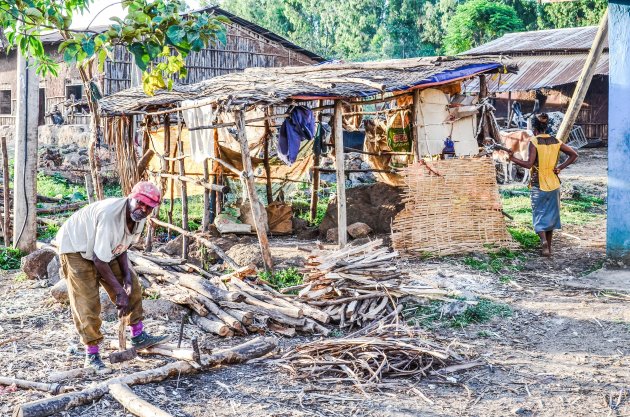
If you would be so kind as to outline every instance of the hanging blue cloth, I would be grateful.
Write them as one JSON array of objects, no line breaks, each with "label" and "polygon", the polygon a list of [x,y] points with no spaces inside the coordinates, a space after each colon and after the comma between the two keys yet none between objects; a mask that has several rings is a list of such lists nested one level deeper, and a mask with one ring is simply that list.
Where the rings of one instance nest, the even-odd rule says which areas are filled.
[{"label": "hanging blue cloth", "polygon": [[306,107],[302,106],[295,106],[290,112],[290,116],[285,119],[279,131],[278,140],[278,155],[280,159],[288,165],[290,165],[296,161],[298,153],[300,149],[300,142],[303,140],[310,140],[314,138],[315,132],[315,120],[312,111]]}]

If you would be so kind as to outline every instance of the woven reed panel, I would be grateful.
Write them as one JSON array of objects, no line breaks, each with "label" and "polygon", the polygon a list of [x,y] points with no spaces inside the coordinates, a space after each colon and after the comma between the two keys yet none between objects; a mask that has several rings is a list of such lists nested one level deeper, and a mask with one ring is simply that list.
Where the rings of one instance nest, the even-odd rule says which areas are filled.
[{"label": "woven reed panel", "polygon": [[479,251],[486,251],[515,246],[506,226],[501,210],[502,206],[499,195],[494,164],[491,158],[470,158],[468,159],[454,159],[415,164],[402,171],[406,186],[404,197],[405,207],[394,219],[392,227],[392,239],[394,249],[408,256],[420,255],[440,256]]}]

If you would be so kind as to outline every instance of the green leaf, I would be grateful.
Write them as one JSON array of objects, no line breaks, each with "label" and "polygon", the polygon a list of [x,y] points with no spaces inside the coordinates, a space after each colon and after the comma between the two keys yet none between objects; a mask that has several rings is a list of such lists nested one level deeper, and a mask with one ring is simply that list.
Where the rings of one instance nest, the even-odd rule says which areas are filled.
[{"label": "green leaf", "polygon": [[29,7],[24,10],[24,15],[28,16],[34,20],[43,18],[43,14],[37,8],[33,7]]},{"label": "green leaf", "polygon": [[73,42],[73,44],[68,45],[64,50],[63,58],[66,63],[71,63],[75,61],[79,49],[77,44]]},{"label": "green leaf", "polygon": [[147,65],[150,60],[149,56],[146,52],[145,46],[142,43],[136,42],[129,46],[129,50],[134,56],[136,65],[143,71],[146,71]]},{"label": "green leaf", "polygon": [[91,56],[94,54],[95,46],[95,42],[93,38],[88,38],[82,42],[82,47],[85,52],[87,56]]},{"label": "green leaf", "polygon": [[174,45],[178,45],[182,40],[185,35],[185,31],[179,26],[173,25],[168,28],[166,32],[166,35]]},{"label": "green leaf", "polygon": [[146,44],[146,48],[151,60],[152,60],[156,58],[160,55],[162,49],[160,45],[156,42],[152,41],[148,41]]},{"label": "green leaf", "polygon": [[225,45],[227,42],[227,35],[224,27],[222,30],[220,30],[215,34],[217,39],[223,44]]}]

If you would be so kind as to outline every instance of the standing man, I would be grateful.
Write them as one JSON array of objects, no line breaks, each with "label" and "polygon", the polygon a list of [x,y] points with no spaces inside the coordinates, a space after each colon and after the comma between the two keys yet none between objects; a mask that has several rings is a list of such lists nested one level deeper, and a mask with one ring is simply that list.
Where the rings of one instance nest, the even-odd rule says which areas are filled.
[{"label": "standing man", "polygon": [[[527,162],[514,157],[510,151],[510,160],[520,166],[531,170],[530,181],[532,210],[534,231],[540,236],[542,256],[551,257],[553,230],[561,228],[560,213],[560,180],[558,176],[562,170],[573,163],[578,157],[577,151],[546,133],[549,119],[547,113],[542,113],[532,120],[535,137],[531,139],[529,146],[529,156]],[[557,165],[560,151],[568,155],[568,159],[561,164]]]},{"label": "standing man", "polygon": [[148,182],[140,182],[134,186],[130,195],[125,198],[111,198],[93,203],[77,211],[61,227],[56,237],[59,250],[61,266],[67,281],[70,304],[74,323],[82,342],[86,347],[85,367],[91,367],[99,373],[107,373],[111,371],[103,362],[99,353],[99,345],[103,339],[101,331],[99,285],[103,286],[113,303],[117,306],[119,318],[130,326],[132,345],[137,349],[146,348],[166,341],[169,336],[151,336],[143,330],[142,290],[135,274],[129,267],[127,252],[128,247],[138,241],[143,230],[146,218],[156,206],[160,205],[161,195],[156,186]]}]

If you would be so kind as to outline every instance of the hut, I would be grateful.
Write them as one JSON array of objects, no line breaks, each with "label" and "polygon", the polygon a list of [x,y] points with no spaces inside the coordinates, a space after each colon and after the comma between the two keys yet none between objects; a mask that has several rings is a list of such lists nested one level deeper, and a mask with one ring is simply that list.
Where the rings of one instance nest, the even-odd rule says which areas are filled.
[{"label": "hut", "polygon": [[[188,238],[205,240],[188,231],[186,201],[190,186],[202,187],[204,195],[204,216],[202,229],[210,224],[211,192],[223,192],[223,186],[217,179],[225,174],[234,175],[244,183],[266,268],[272,268],[263,209],[256,191],[254,164],[264,164],[263,178],[269,184],[273,179],[291,180],[304,170],[301,163],[305,160],[313,175],[311,183],[313,200],[317,198],[319,165],[317,148],[326,145],[333,147],[337,182],[337,214],[338,244],[344,246],[347,240],[344,152],[343,133],[357,116],[394,114],[398,124],[389,124],[383,134],[389,141],[385,149],[380,147],[380,137],[365,146],[363,152],[377,159],[389,159],[385,168],[373,170],[394,178],[406,169],[412,173],[426,170],[435,173],[425,162],[447,154],[454,157],[478,155],[479,151],[477,139],[481,128],[477,121],[478,107],[472,98],[460,94],[462,81],[492,73],[505,73],[509,66],[495,57],[456,58],[425,57],[411,59],[358,63],[333,63],[314,66],[265,69],[252,68],[240,73],[220,76],[192,85],[177,85],[170,91],[159,91],[155,96],[147,97],[140,88],[129,89],[104,98],[100,102],[107,128],[106,137],[119,151],[119,169],[125,190],[143,175],[160,183],[163,190],[177,182],[183,204],[182,227],[153,217],[151,224],[180,232]],[[332,128],[331,140],[305,142],[314,150],[312,159],[302,158],[300,139],[288,145],[289,173],[281,179],[271,173],[268,154],[273,131],[279,126],[279,139],[283,129],[299,129],[297,137],[317,136],[315,126],[321,126],[326,119]],[[144,121],[146,139],[140,152],[135,149],[130,129],[130,118],[140,116]],[[143,155],[141,166],[147,166],[152,154],[157,154],[157,170],[138,171],[138,156]],[[158,126],[161,130],[161,147],[152,145]],[[486,158],[490,172],[487,176],[496,187],[492,162]],[[493,213],[501,219],[500,207],[491,207],[485,213]],[[471,217],[463,208],[462,201],[458,199],[460,215]],[[282,138],[278,140],[278,148],[283,152]],[[190,170],[194,161],[201,165]],[[291,142],[297,138],[284,135]],[[402,158],[392,163],[394,156]],[[185,238],[183,252],[187,251]]]},{"label": "hut", "polygon": [[[541,111],[550,112],[559,111],[565,113],[598,29],[596,26],[512,33],[462,53],[463,56],[506,55],[519,67],[518,74],[507,74],[490,78],[488,84],[489,93],[493,95],[497,118],[503,119],[506,128],[511,118],[512,103],[519,103],[523,113],[529,113],[534,109],[536,101]],[[608,77],[609,71],[608,40],[606,40],[602,54],[598,63],[589,89],[575,124],[580,126],[588,139],[600,139],[607,143],[608,131]],[[479,92],[479,84],[474,80],[463,85],[466,92]]]}]

